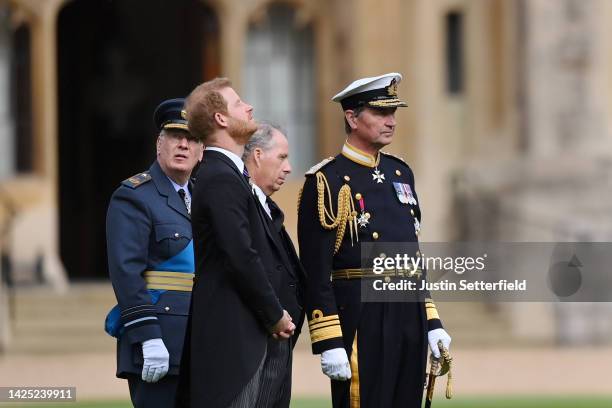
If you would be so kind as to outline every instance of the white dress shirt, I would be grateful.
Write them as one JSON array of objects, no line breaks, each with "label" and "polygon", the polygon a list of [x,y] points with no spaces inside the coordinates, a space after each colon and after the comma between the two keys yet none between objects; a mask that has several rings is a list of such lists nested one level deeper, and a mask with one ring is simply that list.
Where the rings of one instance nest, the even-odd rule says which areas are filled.
[{"label": "white dress shirt", "polygon": [[252,184],[253,190],[256,196],[264,209],[268,216],[272,219],[271,212],[267,202],[267,197],[261,188],[255,184]]},{"label": "white dress shirt", "polygon": [[241,158],[239,156],[232,152],[228,150],[219,147],[211,146],[207,146],[205,150],[217,151],[227,156],[236,166],[241,174],[243,174],[245,165]]}]

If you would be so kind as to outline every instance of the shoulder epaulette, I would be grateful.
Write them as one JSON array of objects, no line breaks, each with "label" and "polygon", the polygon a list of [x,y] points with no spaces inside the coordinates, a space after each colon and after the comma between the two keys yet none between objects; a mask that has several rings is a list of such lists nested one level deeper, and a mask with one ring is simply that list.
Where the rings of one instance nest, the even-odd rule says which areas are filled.
[{"label": "shoulder epaulette", "polygon": [[135,175],[123,181],[121,184],[134,189],[146,183],[152,179],[151,175],[147,172],[143,172]]},{"label": "shoulder epaulette", "polygon": [[327,165],[335,160],[335,157],[328,157],[317,164],[311,167],[305,174],[306,176],[315,174],[317,172]]},{"label": "shoulder epaulette", "polygon": [[381,150],[380,153],[384,154],[384,155],[397,161],[405,165],[406,166],[408,166],[407,162],[401,157],[397,156],[387,152]]}]

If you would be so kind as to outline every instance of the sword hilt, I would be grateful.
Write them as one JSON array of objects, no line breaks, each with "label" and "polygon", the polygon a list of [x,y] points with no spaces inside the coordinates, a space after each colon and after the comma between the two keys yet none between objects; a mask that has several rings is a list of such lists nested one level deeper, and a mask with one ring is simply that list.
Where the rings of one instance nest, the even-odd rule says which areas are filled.
[{"label": "sword hilt", "polygon": [[441,371],[439,375],[443,375],[448,372],[447,380],[446,393],[446,399],[452,399],[452,373],[451,369],[452,365],[452,358],[448,350],[444,346],[440,339],[438,342],[438,347],[440,351],[441,356],[440,358],[442,361],[441,367]]}]

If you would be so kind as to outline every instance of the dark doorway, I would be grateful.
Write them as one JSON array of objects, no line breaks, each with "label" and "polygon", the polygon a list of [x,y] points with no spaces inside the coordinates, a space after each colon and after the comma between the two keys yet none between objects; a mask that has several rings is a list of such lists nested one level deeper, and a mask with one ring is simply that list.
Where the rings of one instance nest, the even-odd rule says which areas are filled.
[{"label": "dark doorway", "polygon": [[12,115],[15,120],[15,169],[16,173],[31,173],[34,169],[33,156],[32,109],[31,64],[31,36],[30,27],[25,24],[21,24],[15,31],[12,38],[13,44],[13,53],[11,63],[11,101]]},{"label": "dark doorway", "polygon": [[70,3],[60,12],[58,23],[59,165],[60,234],[61,256],[71,279],[107,278],[105,231],[106,208],[111,194],[121,181],[140,171],[146,170],[154,159],[156,131],[152,119],[153,110],[162,99],[186,96],[195,85],[219,74],[218,23],[214,12],[199,0],[138,0],[104,1],[78,0]]}]

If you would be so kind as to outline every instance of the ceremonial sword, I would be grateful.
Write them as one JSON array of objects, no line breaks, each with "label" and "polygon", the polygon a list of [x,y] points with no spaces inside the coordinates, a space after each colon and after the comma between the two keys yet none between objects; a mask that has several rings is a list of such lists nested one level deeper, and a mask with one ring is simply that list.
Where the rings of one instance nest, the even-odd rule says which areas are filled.
[{"label": "ceremonial sword", "polygon": [[435,358],[432,353],[430,360],[430,370],[428,378],[425,404],[425,408],[431,408],[433,397],[436,377],[441,376],[448,373],[446,396],[447,399],[452,398],[452,387],[451,383],[452,379],[451,368],[452,359],[447,349],[443,345],[441,339],[437,344],[441,354],[440,358]]}]

